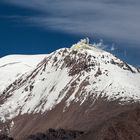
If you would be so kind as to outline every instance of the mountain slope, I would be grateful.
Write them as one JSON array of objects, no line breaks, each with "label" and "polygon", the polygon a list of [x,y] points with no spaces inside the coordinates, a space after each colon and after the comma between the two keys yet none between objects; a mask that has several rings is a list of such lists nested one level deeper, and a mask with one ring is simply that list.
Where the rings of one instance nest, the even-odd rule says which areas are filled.
[{"label": "mountain slope", "polygon": [[140,128],[139,124],[140,120],[140,108],[135,108],[127,111],[125,111],[114,117],[113,117],[107,121],[103,122],[102,124],[98,126],[98,128],[91,130],[81,137],[76,139],[77,140],[139,140],[140,138]]},{"label": "mountain slope", "polygon": [[19,77],[26,72],[34,68],[46,55],[11,55],[7,56],[0,58],[0,92],[7,86],[13,82]]},{"label": "mountain slope", "polygon": [[[82,40],[71,47],[58,50],[48,55],[32,70],[19,77],[3,91],[0,97],[0,118],[4,123],[13,121],[14,125],[10,131],[11,135],[17,138],[25,137],[25,135],[34,133],[40,131],[44,131],[49,128],[57,128],[74,129],[82,131],[87,131],[95,129],[105,121],[114,117],[125,111],[139,107],[140,95],[140,74],[137,69],[125,63],[113,55],[98,48],[96,44],[92,45],[88,43],[88,40]],[[23,127],[22,127],[25,123],[27,124]]]}]

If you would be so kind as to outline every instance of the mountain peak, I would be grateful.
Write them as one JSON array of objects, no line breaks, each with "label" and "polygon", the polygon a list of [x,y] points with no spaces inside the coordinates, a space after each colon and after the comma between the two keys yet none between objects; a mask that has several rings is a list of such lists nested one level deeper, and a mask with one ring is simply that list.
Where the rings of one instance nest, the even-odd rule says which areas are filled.
[{"label": "mountain peak", "polygon": [[90,42],[89,38],[84,38],[86,39],[82,39],[77,43],[73,45],[72,45],[71,49],[82,50],[90,50],[90,51],[95,53],[96,52],[97,52],[100,53],[98,52],[103,53],[101,52],[108,53],[106,52],[105,51],[101,49],[101,47],[103,44],[102,43],[98,43],[90,44]]}]

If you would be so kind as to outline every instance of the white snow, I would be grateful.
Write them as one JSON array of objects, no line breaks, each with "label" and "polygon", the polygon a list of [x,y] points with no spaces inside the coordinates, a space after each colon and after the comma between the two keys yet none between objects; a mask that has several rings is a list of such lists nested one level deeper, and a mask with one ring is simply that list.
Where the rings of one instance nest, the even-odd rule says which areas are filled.
[{"label": "white snow", "polygon": [[7,56],[0,58],[0,92],[2,91],[10,84],[23,74],[34,68],[46,55],[10,55],[8,56]]}]

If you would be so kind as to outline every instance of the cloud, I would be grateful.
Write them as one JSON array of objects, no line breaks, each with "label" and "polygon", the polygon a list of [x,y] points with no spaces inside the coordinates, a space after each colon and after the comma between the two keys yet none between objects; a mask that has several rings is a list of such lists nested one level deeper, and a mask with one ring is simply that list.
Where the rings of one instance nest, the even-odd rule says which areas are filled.
[{"label": "cloud", "polygon": [[140,1],[138,0],[82,0],[72,0],[68,1],[64,0],[23,0],[4,0],[4,2],[10,3],[15,5],[29,8],[40,12],[40,15],[25,17],[25,20],[34,25],[40,26],[44,28],[50,28],[54,30],[58,30],[76,34],[92,35],[109,38],[111,39],[118,40],[140,44],[140,38],[139,40],[140,32],[140,10],[139,5],[140,7]]},{"label": "cloud", "polygon": [[110,51],[115,51],[117,48],[116,49],[114,44],[113,43],[110,49]]}]

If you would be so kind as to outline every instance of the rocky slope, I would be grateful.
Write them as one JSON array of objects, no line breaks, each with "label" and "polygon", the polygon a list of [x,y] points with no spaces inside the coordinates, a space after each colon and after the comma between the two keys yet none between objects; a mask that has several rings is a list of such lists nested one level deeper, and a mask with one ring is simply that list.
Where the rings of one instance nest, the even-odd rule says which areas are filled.
[{"label": "rocky slope", "polygon": [[17,79],[23,74],[33,69],[46,55],[11,55],[7,56],[0,58],[0,92],[6,88],[6,87]]},{"label": "rocky slope", "polygon": [[[0,92],[0,119],[2,123],[0,126],[2,132],[5,127],[8,129],[7,133],[17,139],[23,139],[27,138],[27,135],[34,134],[38,132],[43,132],[47,129],[52,128],[56,129],[61,128],[86,132],[84,139],[94,138],[98,136],[101,132],[103,135],[97,139],[106,140],[113,138],[111,137],[105,137],[106,134],[112,135],[115,133],[127,133],[120,130],[116,130],[116,122],[114,118],[123,122],[126,119],[123,126],[127,129],[127,122],[130,110],[139,110],[140,92],[140,75],[139,70],[125,63],[113,55],[98,48],[97,49],[97,44],[89,44],[88,40],[82,40],[70,48],[64,48],[56,51],[46,56],[36,67],[20,76],[13,82],[3,90]],[[133,121],[129,121],[135,123],[134,128],[140,129],[137,121]],[[115,129],[115,132],[108,132],[110,127]],[[128,112],[122,117],[118,117],[125,112]],[[116,137],[116,140],[122,139],[124,138]],[[135,140],[140,137],[132,137],[132,140],[135,138]]]},{"label": "rocky slope", "polygon": [[140,138],[140,107],[137,107],[133,109],[130,109],[121,113],[118,115],[111,118],[107,121],[104,122],[95,129],[93,129],[88,132],[84,135],[83,135],[79,138],[75,139],[78,140],[139,140]]}]

